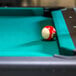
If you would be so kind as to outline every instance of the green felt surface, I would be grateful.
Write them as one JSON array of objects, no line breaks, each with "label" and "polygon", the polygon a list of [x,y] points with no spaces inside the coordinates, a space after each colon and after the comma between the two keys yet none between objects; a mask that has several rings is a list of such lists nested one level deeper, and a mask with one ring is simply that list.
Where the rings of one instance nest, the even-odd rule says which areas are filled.
[{"label": "green felt surface", "polygon": [[70,34],[68,30],[67,25],[65,21],[62,13],[61,10],[57,10],[59,11],[54,11],[52,12],[53,20],[55,25],[56,31],[57,29],[57,34],[60,48],[63,49],[63,53],[67,52],[68,55],[71,51],[71,55],[72,54],[74,53],[72,52],[75,48],[75,47],[71,38]]},{"label": "green felt surface", "polygon": [[[53,56],[55,54],[59,54],[58,44],[57,43],[56,39],[52,41],[44,41],[41,36],[41,29],[46,25],[53,25],[52,20],[51,18],[47,18],[42,16],[36,15],[35,17],[35,12],[36,12],[34,9],[33,13],[29,13],[29,11],[26,11],[30,14],[28,16],[24,15],[25,16],[18,16],[17,17],[14,12],[14,14],[15,16],[11,16],[13,15],[13,12],[9,17],[8,14],[5,16],[0,16],[0,56]],[[7,11],[7,8],[6,11],[8,12],[11,10]],[[4,10],[6,9],[1,9]]]}]

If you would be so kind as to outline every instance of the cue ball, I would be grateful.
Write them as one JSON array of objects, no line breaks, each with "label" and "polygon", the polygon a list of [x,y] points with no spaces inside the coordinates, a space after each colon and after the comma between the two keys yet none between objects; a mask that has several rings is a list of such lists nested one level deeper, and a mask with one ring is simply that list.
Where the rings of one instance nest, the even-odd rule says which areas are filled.
[{"label": "cue ball", "polygon": [[54,38],[54,36],[56,33],[56,31],[54,27],[52,26],[46,26],[42,29],[42,33],[41,31],[42,35],[42,37],[46,40],[50,40]]}]

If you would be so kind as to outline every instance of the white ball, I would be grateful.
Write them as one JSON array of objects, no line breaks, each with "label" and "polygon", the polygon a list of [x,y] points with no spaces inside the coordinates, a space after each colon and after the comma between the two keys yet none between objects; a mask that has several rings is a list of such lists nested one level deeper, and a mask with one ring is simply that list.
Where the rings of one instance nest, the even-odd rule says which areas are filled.
[{"label": "white ball", "polygon": [[48,29],[47,28],[43,28],[42,31],[42,36],[44,39],[48,39],[50,35],[50,33]]}]

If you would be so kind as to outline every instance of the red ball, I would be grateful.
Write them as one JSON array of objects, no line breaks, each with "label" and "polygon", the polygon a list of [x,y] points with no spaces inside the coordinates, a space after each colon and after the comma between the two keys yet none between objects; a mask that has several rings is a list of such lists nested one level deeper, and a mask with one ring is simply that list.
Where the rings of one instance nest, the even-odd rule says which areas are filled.
[{"label": "red ball", "polygon": [[47,40],[49,40],[53,39],[54,35],[55,33],[56,35],[56,31],[54,27],[52,26],[45,26],[42,30],[42,37]]}]

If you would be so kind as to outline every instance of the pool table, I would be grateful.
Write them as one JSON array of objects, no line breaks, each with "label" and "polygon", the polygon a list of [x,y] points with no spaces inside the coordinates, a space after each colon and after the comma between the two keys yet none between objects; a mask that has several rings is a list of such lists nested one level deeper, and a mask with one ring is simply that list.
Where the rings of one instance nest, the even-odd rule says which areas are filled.
[{"label": "pool table", "polygon": [[[75,39],[76,37],[72,39],[72,32],[71,34],[68,26],[67,28],[69,22],[66,23],[67,19],[66,18],[65,12],[67,12],[67,9],[57,9],[51,10],[51,8],[33,7],[28,7],[24,8],[20,7],[19,8],[15,7],[16,8],[9,7],[5,8],[1,7],[0,10],[0,74],[1,74],[0,76],[5,76],[3,75],[10,76],[18,76],[16,75],[21,76],[23,73],[23,76],[24,76],[27,74],[29,76],[33,75],[40,76],[61,76],[67,75],[71,76],[72,73],[75,74],[76,64],[76,56],[75,58],[76,52],[76,47],[74,44]],[[56,37],[52,40],[48,41],[43,39],[41,35],[41,31],[44,26],[47,26],[45,25],[50,25],[56,28],[56,33],[57,31]],[[75,13],[75,19],[76,17],[76,13],[75,9],[73,9]],[[69,20],[70,18],[73,22],[72,18],[73,19],[71,15],[70,16]],[[76,35],[74,33],[73,35],[74,35],[73,37]],[[74,39],[74,41],[72,40]]]}]

